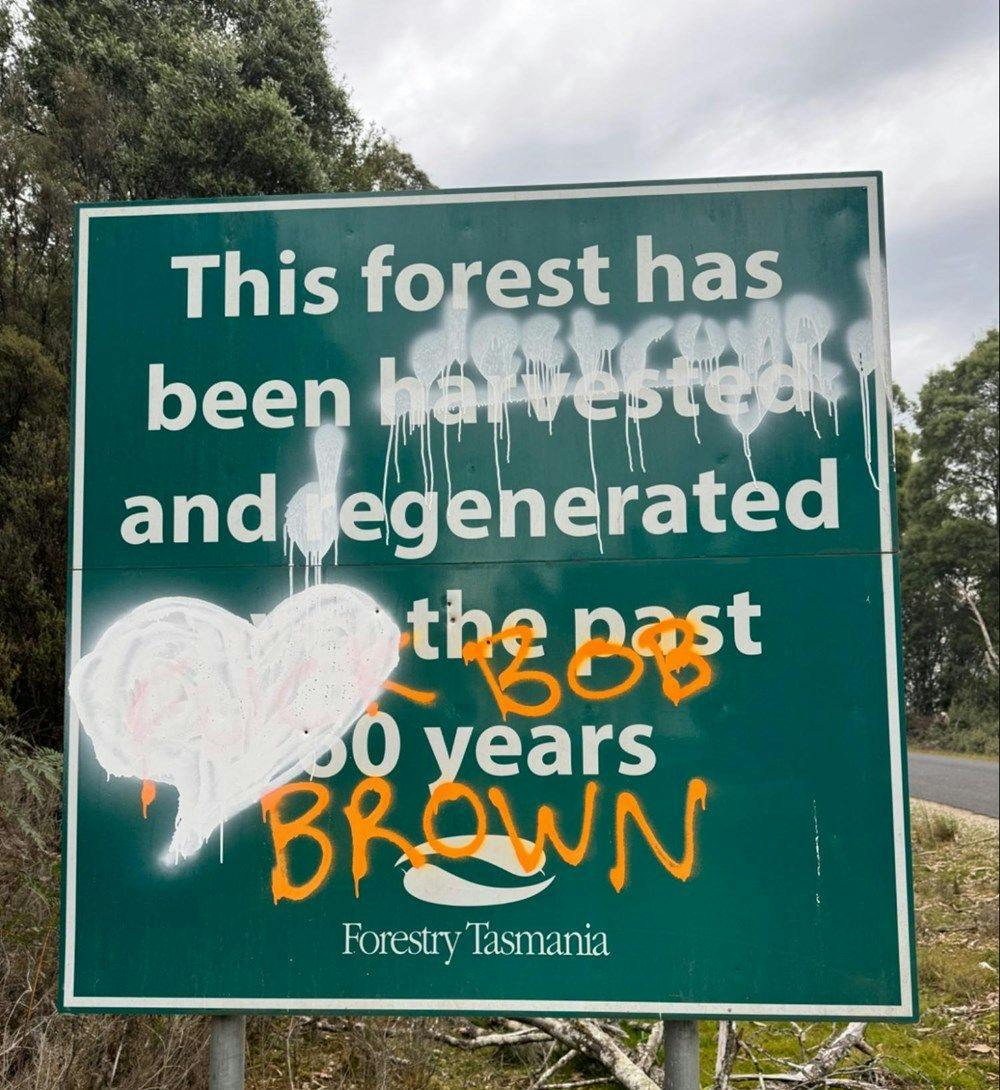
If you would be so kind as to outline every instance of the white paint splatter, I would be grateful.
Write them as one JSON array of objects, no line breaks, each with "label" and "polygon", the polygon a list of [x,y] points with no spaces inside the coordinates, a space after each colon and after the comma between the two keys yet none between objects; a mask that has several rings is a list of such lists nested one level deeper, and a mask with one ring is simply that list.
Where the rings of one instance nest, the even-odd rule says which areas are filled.
[{"label": "white paint splatter", "polygon": [[878,491],[879,487],[873,469],[871,414],[869,379],[876,365],[873,334],[871,322],[867,320],[861,320],[852,324],[847,331],[847,340],[849,352],[853,363],[858,373],[862,418],[862,431],[866,464],[873,485]]},{"label": "white paint splatter", "polygon": [[347,585],[317,585],[284,600],[256,626],[207,601],[191,598],[160,598],[141,604],[111,625],[72,671],[68,687],[73,704],[105,773],[173,786],[179,794],[175,830],[165,858],[171,863],[193,856],[223,823],[305,770],[356,722],[398,663],[400,631],[394,620],[367,594]]},{"label": "white paint splatter", "polygon": [[651,346],[669,332],[673,324],[669,318],[653,317],[640,324],[622,343],[619,350],[619,368],[622,378],[625,406],[624,414],[626,446],[630,471],[634,471],[633,455],[630,438],[630,419],[634,421],[641,472],[646,472],[641,429],[641,421],[638,414],[640,394],[646,384],[656,380],[656,372],[648,369],[648,353]]},{"label": "white paint splatter", "polygon": [[335,551],[335,564],[338,559],[336,549],[339,538],[339,500],[337,487],[346,441],[345,431],[333,423],[318,427],[312,441],[318,479],[300,487],[286,507],[283,530],[283,545],[288,564],[289,594],[294,594],[293,570],[296,548],[302,554],[305,566],[305,587],[309,586],[311,569],[314,584],[322,581],[322,564],[332,546]]},{"label": "white paint splatter", "polygon": [[[438,381],[446,396],[449,392],[453,366],[457,368],[457,387],[459,391],[457,422],[458,438],[461,442],[462,429],[466,407],[464,374],[465,366],[468,356],[466,338],[466,313],[453,308],[451,296],[445,302],[445,312],[443,320],[444,354],[446,361],[442,375]],[[452,496],[452,478],[449,448],[449,434],[451,422],[445,418],[442,422],[443,442],[443,451],[446,473],[447,496],[449,503]]]},{"label": "white paint splatter", "polygon": [[815,390],[823,384],[823,370],[822,347],[832,325],[832,319],[828,308],[820,301],[810,296],[796,295],[789,299],[785,307],[785,329],[786,339],[792,351],[793,364],[801,383],[808,388],[808,408],[814,432],[819,439],[820,435],[815,416]]},{"label": "white paint splatter", "polygon": [[470,338],[470,356],[474,365],[487,382],[487,416],[493,427],[493,449],[498,495],[502,489],[499,450],[499,439],[506,432],[508,461],[509,457],[509,413],[507,403],[509,391],[515,386],[521,362],[516,355],[520,338],[520,326],[515,318],[504,315],[492,315],[480,319],[473,325]]},{"label": "white paint splatter", "polygon": [[[549,314],[535,314],[522,321],[509,314],[485,316],[474,323],[466,338],[466,313],[449,310],[439,327],[415,338],[408,353],[416,381],[395,390],[395,406],[382,405],[382,419],[389,426],[382,483],[386,543],[390,535],[388,483],[391,463],[400,484],[399,447],[416,428],[419,434],[425,496],[433,490],[435,474],[429,423],[434,415],[442,424],[448,500],[453,497],[449,429],[475,423],[483,406],[490,426],[497,491],[503,490],[503,467],[512,461],[511,412],[524,405],[526,417],[546,426],[551,436],[558,406],[574,396],[587,425],[588,464],[597,510],[597,546],[603,554],[600,501],[595,397],[620,396],[624,411],[625,444],[630,472],[647,471],[642,422],[653,390],[673,388],[676,408],[691,421],[695,441],[700,444],[699,420],[705,407],[729,417],[740,440],[750,479],[757,480],[753,454],[761,442],[760,430],[770,416],[784,416],[783,429],[796,417],[808,417],[813,433],[822,439],[815,398],[822,398],[835,433],[839,436],[844,367],[826,357],[834,318],[826,304],[812,296],[796,295],[783,307],[772,301],[754,303],[743,318],[731,319],[725,328],[717,321],[692,312],[676,321],[660,316],[640,321],[623,340],[615,327],[599,324],[593,313],[583,308],[572,314],[568,339],[579,364],[579,380],[573,385],[563,366],[568,346],[559,338],[560,320]],[[875,487],[869,378],[875,365],[870,322],[856,323],[847,336],[858,379],[867,471]],[[671,330],[679,353],[667,374],[648,366],[649,347]],[[738,394],[734,392],[732,365],[722,359],[731,351],[736,356]],[[465,375],[465,365],[470,359],[482,381]]]},{"label": "white paint splatter", "polygon": [[425,497],[434,489],[434,465],[431,439],[433,415],[430,411],[430,392],[435,381],[441,377],[450,364],[448,353],[448,338],[445,330],[432,330],[419,335],[411,345],[409,357],[411,367],[424,392],[424,403],[419,413],[411,406],[411,415],[418,430]]},{"label": "white paint splatter", "polygon": [[620,339],[619,331],[611,325],[598,325],[590,311],[578,310],[572,315],[572,330],[569,340],[570,344],[577,356],[586,393],[588,442],[589,461],[595,502],[598,551],[603,554],[603,538],[601,530],[602,515],[593,434],[593,404],[590,396],[594,391],[597,375],[611,372],[611,356]]},{"label": "white paint splatter", "polygon": [[817,885],[815,897],[817,908],[821,908],[821,900],[820,887],[822,880],[822,867],[819,826],[816,800],[814,798],[812,806],[813,812],[814,836],[814,849],[816,865],[816,879]]}]

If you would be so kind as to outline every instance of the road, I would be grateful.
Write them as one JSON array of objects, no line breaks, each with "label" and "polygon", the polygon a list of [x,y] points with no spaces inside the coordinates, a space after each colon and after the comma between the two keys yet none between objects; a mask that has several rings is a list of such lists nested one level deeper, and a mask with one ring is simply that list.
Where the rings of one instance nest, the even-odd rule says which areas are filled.
[{"label": "road", "polygon": [[1000,817],[1000,765],[992,761],[909,752],[909,787],[911,796],[939,803],[995,818]]}]

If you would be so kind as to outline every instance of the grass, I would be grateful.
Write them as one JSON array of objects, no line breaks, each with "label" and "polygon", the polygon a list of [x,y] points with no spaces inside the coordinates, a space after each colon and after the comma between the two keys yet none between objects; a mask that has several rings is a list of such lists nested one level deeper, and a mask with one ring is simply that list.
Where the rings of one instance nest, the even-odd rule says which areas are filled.
[{"label": "grass", "polygon": [[[55,1012],[59,876],[59,756],[31,750],[0,734],[0,1086],[15,1090],[192,1090],[206,1086],[208,1021],[197,1017],[67,1017]],[[922,1017],[917,1025],[874,1024],[867,1035],[880,1081],[897,1090],[992,1090],[997,1087],[998,979],[997,822],[915,801],[912,812],[916,920]],[[258,1017],[248,1020],[248,1090],[516,1090],[539,1064],[538,1045],[523,1052],[464,1052],[432,1039],[428,1020],[374,1019],[357,1022]],[[781,1070],[781,1059],[798,1060],[830,1033],[826,1024],[751,1023],[740,1026],[743,1037],[762,1070]],[[702,1023],[702,1082],[710,1085],[715,1052],[715,1023]],[[749,1074],[755,1066],[743,1057],[737,1070]]]},{"label": "grass", "polygon": [[914,744],[908,746],[908,752],[932,756],[944,756],[996,764],[998,759],[996,753],[990,753],[967,751]]},{"label": "grass", "polygon": [[982,714],[973,714],[971,721],[966,717],[907,715],[907,736],[910,747],[919,750],[965,757],[980,757],[996,762],[1000,746],[995,709]]},{"label": "grass", "polygon": [[[916,800],[911,805],[911,817],[921,1018],[917,1024],[872,1024],[865,1035],[890,1086],[942,1090],[989,1090],[997,1087],[998,985],[998,823]],[[796,1057],[805,1048],[813,1048],[828,1033],[825,1025],[795,1027],[785,1022],[746,1026],[746,1041],[764,1056]],[[705,1026],[703,1048],[703,1084],[710,1082],[714,1027]],[[747,1073],[754,1068],[744,1061],[739,1069]],[[766,1070],[778,1070],[777,1065],[764,1065]]]}]

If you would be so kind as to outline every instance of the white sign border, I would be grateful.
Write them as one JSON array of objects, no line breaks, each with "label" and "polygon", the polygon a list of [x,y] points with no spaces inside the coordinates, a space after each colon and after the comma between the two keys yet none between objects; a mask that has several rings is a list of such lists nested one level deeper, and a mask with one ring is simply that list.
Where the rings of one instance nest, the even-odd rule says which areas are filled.
[{"label": "white sign border", "polygon": [[894,1005],[812,1005],[631,1002],[550,998],[546,1000],[313,998],[309,999],[83,996],[75,994],[75,951],[78,794],[80,723],[70,707],[68,714],[65,791],[64,909],[62,1003],[69,1010],[244,1011],[329,1011],[498,1013],[531,1012],[644,1014],[679,1017],[731,1018],[740,1017],[906,1019],[914,1016],[905,799],[903,778],[896,633],[897,606],[893,570],[891,491],[889,473],[889,345],[886,278],[882,255],[878,176],[861,174],[699,182],[613,184],[560,188],[407,193],[334,197],[263,198],[237,201],[91,206],[79,208],[75,325],[72,559],[69,608],[70,670],[81,655],[81,627],[89,223],[96,218],[401,206],[415,204],[431,205],[838,188],[861,188],[866,191],[869,233],[869,268],[876,361],[877,421],[876,437],[879,481],[879,527],[883,600],[899,966],[900,1002]]}]

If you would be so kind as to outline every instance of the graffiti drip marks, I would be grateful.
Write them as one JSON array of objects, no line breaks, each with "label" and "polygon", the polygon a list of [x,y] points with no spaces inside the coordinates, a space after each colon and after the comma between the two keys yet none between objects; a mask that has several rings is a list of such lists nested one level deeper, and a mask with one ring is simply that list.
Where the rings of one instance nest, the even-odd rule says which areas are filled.
[{"label": "graffiti drip marks", "polygon": [[[585,785],[579,819],[566,818],[565,825],[574,827],[575,840],[563,839],[555,810],[546,804],[536,808],[534,837],[522,836],[504,790],[494,785],[487,789],[487,799],[505,830],[504,834],[486,833],[489,820],[482,798],[470,787],[456,782],[441,783],[433,790],[422,815],[426,841],[416,846],[387,824],[395,795],[388,779],[370,776],[357,784],[342,811],[346,819],[355,897],[360,896],[361,881],[369,874],[373,844],[383,840],[402,853],[396,860],[396,867],[410,863],[402,884],[409,894],[427,903],[463,906],[482,906],[515,903],[543,892],[555,877],[498,886],[453,873],[437,861],[477,860],[524,881],[543,874],[547,845],[569,867],[581,866],[591,854],[597,824],[599,787],[595,781]],[[261,800],[262,813],[270,828],[275,861],[271,884],[274,901],[308,899],[322,886],[334,868],[336,854],[331,834],[318,823],[319,819],[334,812],[332,791],[319,783],[289,783]],[[633,823],[659,866],[677,881],[687,882],[697,870],[697,815],[707,808],[708,785],[697,776],[687,782],[683,812],[683,849],[679,859],[672,855],[657,835],[636,794],[622,790],[603,808],[610,819],[614,855],[607,879],[618,894],[629,884],[629,826]],[[446,804],[461,803],[471,815],[474,828],[468,834],[437,837],[434,822]],[[297,839],[309,840],[320,849],[311,873],[295,884],[289,879],[288,848]],[[282,803],[300,793],[309,797],[311,804],[301,816],[285,819]]]},{"label": "graffiti drip marks", "polygon": [[[68,684],[73,706],[106,774],[174,787],[178,795],[175,829],[165,857],[169,863],[193,856],[227,820],[309,768],[353,724],[377,696],[399,661],[400,630],[392,618],[367,594],[345,585],[320,585],[285,599],[256,626],[207,601],[190,598],[160,598],[142,604],[111,625],[73,670]],[[157,790],[154,786],[142,790],[142,804],[147,808]]]},{"label": "graffiti drip marks", "polygon": [[346,442],[345,431],[333,423],[318,427],[313,440],[313,448],[317,471],[317,478],[298,489],[286,507],[284,525],[284,548],[288,563],[289,594],[294,594],[293,573],[296,548],[302,555],[305,567],[305,587],[309,586],[311,571],[315,582],[321,582],[322,562],[332,547],[336,551],[340,527],[339,517],[338,480]]},{"label": "graffiti drip marks", "polygon": [[[740,439],[750,478],[757,481],[750,441],[766,421],[787,415],[806,419],[817,441],[828,431],[840,436],[840,402],[847,390],[843,380],[852,363],[858,374],[861,430],[871,474],[872,413],[870,379],[875,366],[875,348],[868,319],[838,332],[831,309],[820,299],[800,293],[782,305],[761,301],[727,325],[691,312],[675,320],[661,316],[646,319],[627,332],[599,323],[588,309],[574,311],[562,338],[560,320],[542,313],[520,321],[509,315],[489,315],[474,322],[466,338],[465,313],[449,310],[442,328],[420,334],[407,350],[411,376],[396,377],[394,358],[382,358],[381,423],[389,428],[383,479],[384,509],[390,460],[400,483],[399,439],[418,427],[425,496],[433,488],[434,472],[430,428],[435,417],[442,427],[449,500],[452,494],[448,431],[478,422],[483,407],[491,429],[497,494],[503,490],[502,467],[511,461],[511,408],[518,405],[551,433],[561,403],[571,401],[586,419],[589,468],[594,496],[599,496],[599,458],[595,446],[596,424],[622,414],[629,471],[647,472],[641,427],[669,401],[677,415],[690,421],[695,442],[700,444],[699,421],[705,409],[727,418]],[[676,355],[652,364],[649,353],[671,330]],[[468,360],[483,383],[478,386],[463,371]],[[851,363],[831,360],[830,343],[843,357],[845,347]],[[575,361],[568,370],[562,367],[567,358]]]}]

